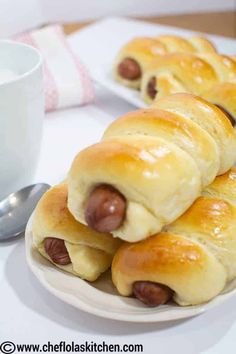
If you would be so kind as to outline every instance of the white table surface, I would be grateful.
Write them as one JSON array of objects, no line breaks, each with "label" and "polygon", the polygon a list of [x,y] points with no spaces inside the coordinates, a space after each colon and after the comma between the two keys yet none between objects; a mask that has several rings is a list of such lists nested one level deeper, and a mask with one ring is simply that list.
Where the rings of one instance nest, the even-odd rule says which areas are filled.
[{"label": "white table surface", "polygon": [[[173,323],[151,324],[133,324],[107,320],[93,316],[78,310],[64,303],[46,291],[38,282],[28,268],[25,260],[24,239],[22,238],[17,241],[1,243],[0,248],[0,341],[10,340],[16,343],[46,343],[50,340],[53,344],[61,341],[82,343],[87,340],[97,342],[104,342],[117,344],[132,343],[143,344],[145,353],[152,354],[179,353],[183,354],[202,353],[219,353],[232,354],[236,351],[236,297],[203,315],[191,319],[179,321]],[[135,108],[105,90],[98,88],[96,102],[92,105],[48,114],[45,119],[43,140],[41,156],[35,181],[44,181],[53,184],[63,179],[75,154],[82,148],[98,140],[107,125],[116,117]]]}]

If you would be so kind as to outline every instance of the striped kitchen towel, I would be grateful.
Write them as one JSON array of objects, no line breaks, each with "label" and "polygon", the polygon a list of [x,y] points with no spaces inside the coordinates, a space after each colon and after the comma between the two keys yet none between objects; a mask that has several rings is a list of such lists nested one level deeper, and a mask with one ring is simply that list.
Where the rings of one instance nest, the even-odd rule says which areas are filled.
[{"label": "striped kitchen towel", "polygon": [[94,97],[94,92],[91,80],[88,72],[78,57],[74,54],[66,40],[62,27],[58,25],[48,26],[41,29],[19,35],[15,39],[33,46],[39,50],[43,56],[44,60],[44,75],[45,97],[45,107],[46,111],[51,111],[72,106],[83,105],[91,102]]}]

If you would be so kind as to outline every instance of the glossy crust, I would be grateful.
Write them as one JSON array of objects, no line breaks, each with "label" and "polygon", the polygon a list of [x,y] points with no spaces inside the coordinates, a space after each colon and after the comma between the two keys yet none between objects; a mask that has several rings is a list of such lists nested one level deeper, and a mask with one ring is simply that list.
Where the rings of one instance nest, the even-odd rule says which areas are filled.
[{"label": "glossy crust", "polygon": [[86,226],[76,221],[70,213],[67,207],[67,201],[68,193],[66,184],[63,183],[52,188],[42,197],[37,206],[34,213],[32,230],[33,234],[33,242],[34,246],[42,255],[53,263],[52,260],[45,251],[44,242],[46,238],[57,238],[65,241],[65,245],[71,259],[71,263],[67,265],[59,265],[54,263],[56,266],[62,269],[89,281],[93,281],[97,279],[99,275],[110,267],[113,255],[119,246],[121,241],[113,238],[110,234],[105,234],[97,233],[90,229]]},{"label": "glossy crust", "polygon": [[110,185],[119,191],[126,200],[126,215],[121,226],[110,230],[114,236],[130,242],[141,240],[161,231],[162,227],[170,223],[180,216],[193,202],[200,194],[204,186],[212,182],[216,175],[224,173],[232,166],[236,159],[236,134],[230,122],[218,108],[195,96],[188,94],[176,94],[154,103],[159,109],[145,110],[140,110],[126,115],[112,124],[105,133],[102,141],[80,152],[75,159],[70,170],[68,179],[69,191],[68,206],[70,211],[78,221],[85,223],[86,206],[89,200],[91,192],[100,185],[105,184]]},{"label": "glossy crust", "polygon": [[144,73],[148,67],[152,60],[161,55],[174,52],[186,52],[191,53],[206,52],[213,53],[216,51],[214,47],[208,40],[204,38],[198,37],[187,39],[177,36],[172,35],[167,36],[162,36],[152,37],[141,37],[135,38],[131,40],[126,44],[122,47],[118,54],[113,68],[113,72],[114,78],[122,84],[129,87],[139,89],[141,80],[139,79],[130,81],[123,78],[119,75],[118,68],[119,64],[126,58],[130,58],[135,60],[139,65],[141,69],[142,73]]},{"label": "glossy crust", "polygon": [[220,164],[219,156],[220,156],[218,147],[213,138],[198,124],[182,115],[156,108],[150,108],[131,112],[113,122],[104,133],[103,139],[107,139],[116,136],[128,136],[140,134],[147,136],[162,138],[175,144],[190,155],[193,158],[197,165],[201,174],[202,182],[203,187],[210,184],[218,173]]},{"label": "glossy crust", "polygon": [[197,55],[202,58],[202,59],[210,64],[216,72],[218,79],[219,82],[236,82],[236,62],[232,57],[224,55],[220,55],[216,53],[202,53]]},{"label": "glossy crust", "polygon": [[236,63],[232,58],[214,53],[193,54],[185,53],[175,53],[162,56],[152,61],[142,78],[141,89],[141,96],[146,103],[150,104],[154,100],[148,94],[147,88],[150,80],[154,77],[156,80],[157,99],[172,93],[181,92],[187,92],[198,95],[202,95],[216,85],[222,82],[236,82]]},{"label": "glossy crust", "polygon": [[232,204],[236,207],[236,168],[232,167],[227,173],[217,177],[213,182],[213,183],[206,188],[204,190],[203,195],[212,197],[214,198],[219,197],[225,200],[226,200]]},{"label": "glossy crust", "polygon": [[161,43],[165,45],[166,48],[168,53],[178,52],[197,53],[212,53],[216,52],[216,50],[212,43],[208,40],[207,39],[202,37],[184,38],[180,36],[172,35],[161,35],[157,37],[156,37]]},{"label": "glossy crust", "polygon": [[215,106],[199,97],[190,94],[182,93],[171,95],[155,101],[152,106],[158,108],[175,113],[193,121],[199,125],[203,129],[214,139],[218,147],[220,155],[220,167],[217,174],[222,174],[229,170],[236,160],[236,134],[229,120],[222,111]]},{"label": "glossy crust", "polygon": [[225,269],[226,273],[226,281],[231,280],[235,278],[236,274],[236,226],[235,222],[236,218],[236,208],[229,201],[219,198],[206,196],[202,196],[178,219],[168,227],[168,232],[176,233],[188,237],[189,240],[199,243],[208,250],[211,254],[215,256]]},{"label": "glossy crust", "polygon": [[112,263],[112,280],[118,291],[123,296],[132,296],[132,291],[133,283],[137,281],[150,281],[165,285],[174,291],[174,300],[181,305],[192,305],[201,303],[209,300],[218,294],[223,289],[226,279],[225,271],[223,267],[217,259],[201,245],[190,240],[186,237],[169,232],[163,232],[158,234],[140,242],[132,244],[126,243],[120,247],[116,253]]},{"label": "glossy crust", "polygon": [[202,97],[210,102],[211,102],[220,106],[226,110],[234,119],[236,122],[236,80],[235,83],[230,83],[228,82],[224,83],[220,83],[216,85],[209,90],[203,93]]},{"label": "glossy crust", "polygon": [[205,91],[209,89],[218,82],[217,74],[211,65],[200,57],[193,54],[183,53],[175,53],[173,54],[168,54],[155,59],[149,66],[142,78],[141,87],[141,97],[146,103],[151,104],[154,100],[147,94],[147,87],[150,80],[154,77],[156,78],[156,85],[157,93],[156,97],[160,98],[173,93],[182,92],[188,92],[200,95]]},{"label": "glossy crust", "polygon": [[215,53],[217,52],[216,48],[211,41],[204,37],[193,37],[189,39],[190,43],[195,47],[196,51],[196,52],[201,53]]},{"label": "glossy crust", "polygon": [[118,250],[113,260],[112,267],[112,279],[120,294],[126,296],[132,295],[132,286],[137,281],[149,281],[159,283],[167,286],[175,292],[174,299],[179,305],[196,305],[210,300],[216,296],[222,291],[229,281],[233,280],[236,276],[236,169],[232,168],[229,172],[216,178],[215,180],[194,203],[180,218],[165,228],[165,232],[160,233],[146,240],[132,244],[125,243]]},{"label": "glossy crust", "polygon": [[131,136],[118,136],[110,139],[104,140],[99,143],[89,147],[78,154],[73,163],[68,176],[69,193],[68,200],[68,208],[78,221],[85,223],[84,207],[93,189],[100,184],[108,184],[117,189],[126,198],[126,217],[121,227],[112,232],[114,236],[132,242],[145,238],[161,230],[163,226],[174,220],[186,210],[201,192],[201,177],[197,166],[193,159],[184,151],[174,144],[161,138],[136,134]]}]

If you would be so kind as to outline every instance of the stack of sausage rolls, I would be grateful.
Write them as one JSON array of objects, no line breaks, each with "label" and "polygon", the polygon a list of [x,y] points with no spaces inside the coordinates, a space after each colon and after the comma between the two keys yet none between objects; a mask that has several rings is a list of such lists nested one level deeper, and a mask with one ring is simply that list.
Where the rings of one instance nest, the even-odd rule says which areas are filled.
[{"label": "stack of sausage rolls", "polygon": [[106,130],[100,142],[85,149],[76,156],[69,171],[66,182],[54,187],[45,194],[37,205],[33,219],[33,245],[40,253],[57,267],[89,281],[94,281],[111,266],[112,280],[119,294],[123,296],[134,296],[148,306],[157,306],[172,300],[182,306],[200,304],[210,300],[219,294],[229,282],[236,277],[236,235],[234,221],[236,214],[236,170],[232,168],[236,160],[236,133],[227,117],[219,108],[199,97],[190,94],[182,93],[168,96],[159,100],[150,108],[129,113],[113,122]]},{"label": "stack of sausage rolls", "polygon": [[207,39],[198,37],[187,39],[175,36],[160,36],[155,38],[136,38],[127,43],[118,54],[113,67],[113,75],[116,81],[123,85],[140,90],[140,97],[149,105],[154,101],[167,95],[180,92],[186,92],[201,96],[208,101],[217,105],[228,117],[234,126],[236,118],[236,62],[235,57],[231,57],[217,53],[213,45]]}]

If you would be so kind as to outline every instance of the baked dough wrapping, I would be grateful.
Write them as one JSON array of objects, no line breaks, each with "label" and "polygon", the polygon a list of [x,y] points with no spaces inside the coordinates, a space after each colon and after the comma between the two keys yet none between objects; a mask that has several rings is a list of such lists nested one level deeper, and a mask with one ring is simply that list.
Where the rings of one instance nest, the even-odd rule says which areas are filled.
[{"label": "baked dough wrapping", "polygon": [[176,303],[183,306],[200,304],[210,300],[216,296],[223,290],[227,283],[236,277],[236,175],[236,169],[234,168],[224,175],[217,177],[214,181],[185,213],[173,223],[166,227],[164,231],[145,240],[133,244],[125,243],[118,250],[113,260],[112,267],[112,278],[115,285],[121,295],[126,296],[132,295],[134,283],[138,281],[149,281],[167,286],[174,291],[174,299]]},{"label": "baked dough wrapping", "polygon": [[[155,98],[160,98],[172,93],[183,92],[187,92],[204,97],[204,93],[209,91],[216,85],[227,82],[236,83],[236,61],[232,58],[228,56],[215,53],[203,53],[199,54],[181,53],[173,53],[161,56],[151,62],[149,66],[146,70],[142,78],[141,89],[141,96],[146,103],[151,104]],[[150,83],[153,85],[152,90],[150,95]]]},{"label": "baked dough wrapping", "polygon": [[78,154],[71,167],[68,177],[69,194],[68,199],[68,208],[75,218],[82,223],[86,224],[85,209],[91,193],[100,185],[111,185],[126,198],[126,214],[123,223],[113,230],[109,230],[114,236],[130,242],[142,240],[160,231],[164,226],[169,224],[183,214],[199,195],[204,187],[212,182],[216,175],[224,173],[232,166],[236,158],[236,140],[235,131],[226,117],[219,109],[203,100],[188,94],[172,95],[164,101],[158,104],[158,109],[141,110],[128,114],[114,122],[107,130],[102,141],[89,147]]},{"label": "baked dough wrapping", "polygon": [[216,105],[221,109],[223,110],[230,120],[233,126],[235,125],[236,119],[236,80],[235,83],[231,82],[226,82],[217,84],[213,86],[210,90],[206,91],[202,94],[202,97],[208,101]]},{"label": "baked dough wrapping", "polygon": [[[87,280],[92,281],[96,280],[100,275],[110,267],[113,256],[115,252],[121,243],[121,241],[113,238],[110,234],[97,233],[86,226],[76,221],[70,213],[67,207],[67,200],[68,192],[66,183],[62,183],[52,188],[43,195],[36,208],[33,217],[32,234],[33,232],[33,245],[41,254],[56,266],[68,272]],[[61,265],[54,262],[45,249],[45,240],[49,238],[63,240],[71,262],[65,265]]]},{"label": "baked dough wrapping", "polygon": [[179,93],[177,94],[169,95],[163,98],[156,100],[151,107],[159,108],[169,112],[175,113],[193,121],[206,131],[215,141],[218,147],[218,150],[220,154],[220,167],[217,174],[223,174],[235,163],[235,132],[228,118],[226,120],[226,115],[216,106],[197,96],[183,93]]},{"label": "baked dough wrapping", "polygon": [[[186,39],[180,36],[168,35],[161,35],[163,36],[151,37],[140,37],[132,39],[122,47],[117,56],[113,68],[113,76],[117,81],[126,86],[137,89],[140,88],[141,79],[151,62],[156,58],[164,54],[176,52],[199,53],[207,52],[212,53],[217,52],[211,42],[204,38],[197,37]],[[126,59],[134,61],[138,69],[138,75],[129,77],[124,77],[120,71],[120,65],[123,65]],[[130,70],[132,75],[132,68],[128,67],[128,70]],[[126,69],[127,71],[127,64]]]}]

